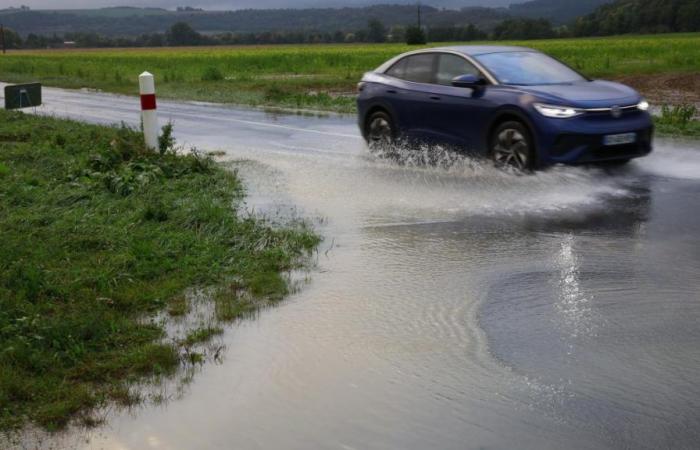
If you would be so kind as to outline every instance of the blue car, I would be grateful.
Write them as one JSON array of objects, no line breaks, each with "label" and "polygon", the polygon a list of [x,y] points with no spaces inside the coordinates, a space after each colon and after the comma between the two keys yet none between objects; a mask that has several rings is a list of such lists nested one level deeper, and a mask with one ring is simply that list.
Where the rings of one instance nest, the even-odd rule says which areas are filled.
[{"label": "blue car", "polygon": [[570,164],[603,162],[624,163],[631,159],[649,154],[652,148],[653,123],[648,112],[649,104],[634,89],[618,83],[589,79],[557,60],[533,49],[507,46],[458,46],[420,50],[406,53],[389,60],[374,71],[366,73],[358,86],[359,127],[370,146],[389,144],[401,140],[446,144],[466,151],[488,156],[498,164],[522,170],[532,170],[558,163]]}]

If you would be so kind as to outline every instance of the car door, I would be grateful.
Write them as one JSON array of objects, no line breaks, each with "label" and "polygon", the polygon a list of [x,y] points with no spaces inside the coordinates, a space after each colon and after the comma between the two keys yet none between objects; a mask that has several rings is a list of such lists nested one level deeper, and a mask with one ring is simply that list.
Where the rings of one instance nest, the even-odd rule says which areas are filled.
[{"label": "car door", "polygon": [[451,53],[441,53],[436,56],[434,82],[428,89],[429,106],[425,109],[429,114],[429,126],[446,141],[460,146],[468,150],[474,150],[480,147],[479,143],[488,120],[488,114],[492,107],[487,95],[488,85],[477,89],[454,87],[451,83],[454,78],[461,75],[470,74],[483,76],[477,67],[462,56]]},{"label": "car door", "polygon": [[390,104],[405,135],[411,139],[418,140],[434,140],[435,134],[430,119],[430,113],[426,108],[430,106],[430,97],[428,93],[434,81],[436,53],[427,52],[406,56],[396,63],[384,74],[395,79],[391,84],[387,85],[384,97]]}]

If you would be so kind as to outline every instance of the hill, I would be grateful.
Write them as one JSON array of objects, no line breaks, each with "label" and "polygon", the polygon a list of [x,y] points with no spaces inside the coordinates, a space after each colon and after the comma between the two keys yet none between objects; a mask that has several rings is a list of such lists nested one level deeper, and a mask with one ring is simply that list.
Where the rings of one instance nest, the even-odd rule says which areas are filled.
[{"label": "hill", "polygon": [[[384,4],[361,7],[294,9],[250,9],[231,11],[172,11],[155,8],[113,8],[70,10],[31,10],[9,9],[0,11],[0,17],[5,26],[15,30],[25,37],[29,34],[45,35],[62,34],[71,32],[94,33],[111,37],[140,35],[145,33],[164,32],[175,23],[184,21],[201,33],[233,32],[238,33],[256,33],[260,32],[310,30],[322,32],[353,31],[366,27],[369,19],[380,19],[387,27],[412,24],[416,22],[416,6],[403,4]],[[472,24],[484,30],[489,30],[502,21],[515,16],[532,18],[543,16],[557,23],[564,23],[577,15],[589,13],[606,0],[536,0],[506,8],[469,7],[458,9],[448,9],[422,6],[422,22],[429,27],[440,27]]]},{"label": "hill", "polygon": [[61,14],[68,14],[85,17],[95,17],[118,18],[132,17],[155,16],[160,16],[172,14],[173,12],[165,9],[159,8],[120,7],[107,7],[109,8],[89,9],[71,9],[39,10],[39,12]]},{"label": "hill", "polygon": [[591,13],[601,6],[612,2],[614,0],[533,0],[525,3],[512,4],[508,9],[509,13],[515,16],[530,18],[544,18],[556,24],[564,24],[570,22],[578,17]]}]

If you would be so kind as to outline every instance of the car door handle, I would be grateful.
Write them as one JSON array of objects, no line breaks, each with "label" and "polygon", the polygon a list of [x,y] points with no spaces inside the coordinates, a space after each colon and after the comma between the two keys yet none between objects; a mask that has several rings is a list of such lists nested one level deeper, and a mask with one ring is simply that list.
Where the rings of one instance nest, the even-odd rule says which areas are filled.
[{"label": "car door handle", "polygon": [[397,94],[397,91],[395,90],[392,89],[385,91],[390,94]]},{"label": "car door handle", "polygon": [[435,100],[437,101],[441,100],[441,97],[439,96],[433,95],[429,97],[431,100]]}]

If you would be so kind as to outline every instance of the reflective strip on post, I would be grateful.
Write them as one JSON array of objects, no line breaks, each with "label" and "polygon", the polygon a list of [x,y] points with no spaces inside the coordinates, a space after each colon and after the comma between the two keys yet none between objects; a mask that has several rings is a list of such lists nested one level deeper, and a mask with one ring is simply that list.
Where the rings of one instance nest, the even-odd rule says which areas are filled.
[{"label": "reflective strip on post", "polygon": [[141,107],[142,111],[150,110],[154,110],[157,109],[156,106],[156,98],[155,94],[145,94],[141,95]]},{"label": "reflective strip on post", "polygon": [[155,149],[158,147],[158,124],[156,108],[156,101],[154,76],[148,72],[144,72],[139,77],[139,83],[141,99],[142,120],[145,143],[148,148]]}]

